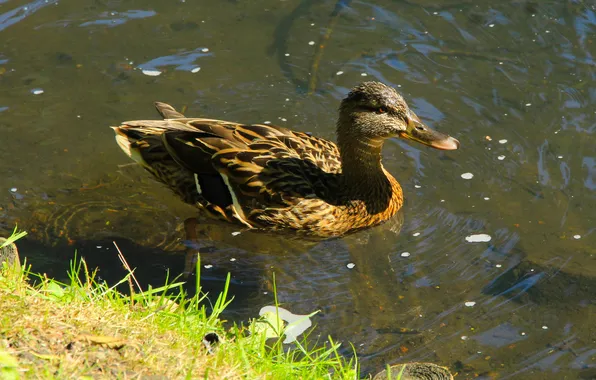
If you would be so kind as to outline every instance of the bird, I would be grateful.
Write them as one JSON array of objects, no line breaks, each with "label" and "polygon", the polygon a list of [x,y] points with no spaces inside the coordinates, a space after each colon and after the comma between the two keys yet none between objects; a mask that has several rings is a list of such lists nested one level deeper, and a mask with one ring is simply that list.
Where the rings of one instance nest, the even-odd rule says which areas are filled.
[{"label": "bird", "polygon": [[145,120],[127,121],[113,128],[118,145],[124,152],[187,203],[196,206],[201,214],[246,228],[324,238],[337,237],[380,224],[395,215],[402,206],[404,199],[401,185],[382,165],[382,149],[387,138],[400,137],[442,150],[456,150],[460,144],[457,139],[429,128],[425,125],[394,88],[377,81],[367,81],[354,86],[341,102],[336,127],[336,143],[307,133],[269,124],[248,124],[205,118],[187,118],[167,103],[155,102],[155,107],[164,120]]}]

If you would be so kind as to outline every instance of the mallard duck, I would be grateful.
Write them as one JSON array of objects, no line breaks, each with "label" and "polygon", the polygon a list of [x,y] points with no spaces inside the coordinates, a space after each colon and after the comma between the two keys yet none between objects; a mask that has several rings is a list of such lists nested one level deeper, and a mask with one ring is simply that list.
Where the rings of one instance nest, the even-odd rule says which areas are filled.
[{"label": "mallard duck", "polygon": [[428,128],[408,106],[402,96],[392,88],[379,82],[365,82],[355,86],[341,102],[337,124],[337,144],[305,133],[267,124],[246,124],[203,118],[187,118],[168,104],[156,102],[155,106],[164,120],[127,121],[114,128],[117,142],[124,152],[172,190],[186,202],[199,208],[204,214],[248,228],[276,231],[292,231],[318,237],[335,237],[378,224],[395,215],[403,203],[403,193],[398,181],[382,166],[381,153],[384,142],[390,137],[403,137],[438,149],[453,150],[459,147],[458,140]]}]

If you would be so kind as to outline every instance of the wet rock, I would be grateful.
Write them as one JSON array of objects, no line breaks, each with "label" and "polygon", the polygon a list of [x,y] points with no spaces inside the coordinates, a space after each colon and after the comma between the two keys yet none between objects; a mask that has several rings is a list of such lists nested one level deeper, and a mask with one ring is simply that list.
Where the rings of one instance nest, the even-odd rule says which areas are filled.
[{"label": "wet rock", "polygon": [[390,366],[390,371],[384,370],[373,377],[373,380],[397,379],[404,380],[452,380],[453,377],[447,368],[431,363],[407,363],[405,364],[401,364]]},{"label": "wet rock", "polygon": [[216,346],[221,340],[217,333],[212,332],[205,335],[202,341],[202,343],[209,353],[212,354],[214,353],[214,349]]}]

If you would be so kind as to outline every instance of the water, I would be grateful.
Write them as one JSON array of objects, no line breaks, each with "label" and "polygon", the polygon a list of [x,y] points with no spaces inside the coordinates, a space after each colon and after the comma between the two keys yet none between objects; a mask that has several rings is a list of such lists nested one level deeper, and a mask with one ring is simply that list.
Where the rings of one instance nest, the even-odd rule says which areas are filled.
[{"label": "water", "polygon": [[[154,100],[169,102],[189,115],[253,122],[268,121],[333,139],[337,102],[360,80],[377,79],[399,88],[424,122],[461,140],[461,150],[443,153],[403,141],[389,141],[384,150],[384,165],[403,185],[406,196],[401,231],[400,220],[362,233],[313,245],[245,232],[233,237],[234,227],[208,224],[202,259],[204,288],[217,293],[229,271],[233,276],[231,319],[244,320],[272,301],[271,282],[275,272],[278,295],[284,307],[299,315],[322,310],[314,319],[319,334],[354,344],[365,372],[378,370],[387,362],[430,361],[448,366],[462,378],[594,378],[596,374],[596,334],[592,325],[596,309],[595,191],[596,187],[596,60],[596,5],[592,1],[508,2],[498,5],[485,1],[345,1],[342,9],[333,1],[310,1],[210,2],[0,1],[0,179],[0,227],[5,235],[17,223],[31,232],[19,248],[36,270],[61,277],[76,250],[109,281],[124,275],[112,242],[115,238],[143,285],[163,283],[167,269],[179,274],[183,267],[181,222],[194,213],[122,155],[108,126],[127,120],[157,117],[151,105]],[[311,66],[327,25],[334,26],[316,69]],[[467,242],[466,236],[489,234],[490,242]],[[329,24],[335,8],[340,16]],[[311,74],[317,73],[313,92]]]}]

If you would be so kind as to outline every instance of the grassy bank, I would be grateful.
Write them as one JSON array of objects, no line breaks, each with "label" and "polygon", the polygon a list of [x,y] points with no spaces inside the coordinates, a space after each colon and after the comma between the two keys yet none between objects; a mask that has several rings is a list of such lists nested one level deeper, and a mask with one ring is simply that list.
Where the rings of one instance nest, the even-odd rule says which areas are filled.
[{"label": "grassy bank", "polygon": [[305,343],[282,344],[283,338],[271,338],[279,327],[277,318],[247,322],[246,326],[225,327],[220,317],[221,313],[230,302],[226,290],[217,297],[212,298],[200,293],[193,297],[186,297],[179,283],[172,283],[158,289],[141,289],[135,281],[133,270],[121,283],[129,284],[132,295],[124,295],[106,284],[95,280],[94,275],[81,259],[71,267],[68,283],[61,283],[30,272],[25,265],[3,263],[0,275],[0,379],[30,378],[214,378],[286,379],[359,378],[355,360],[347,360],[337,353],[338,345],[333,343],[307,350]]}]

